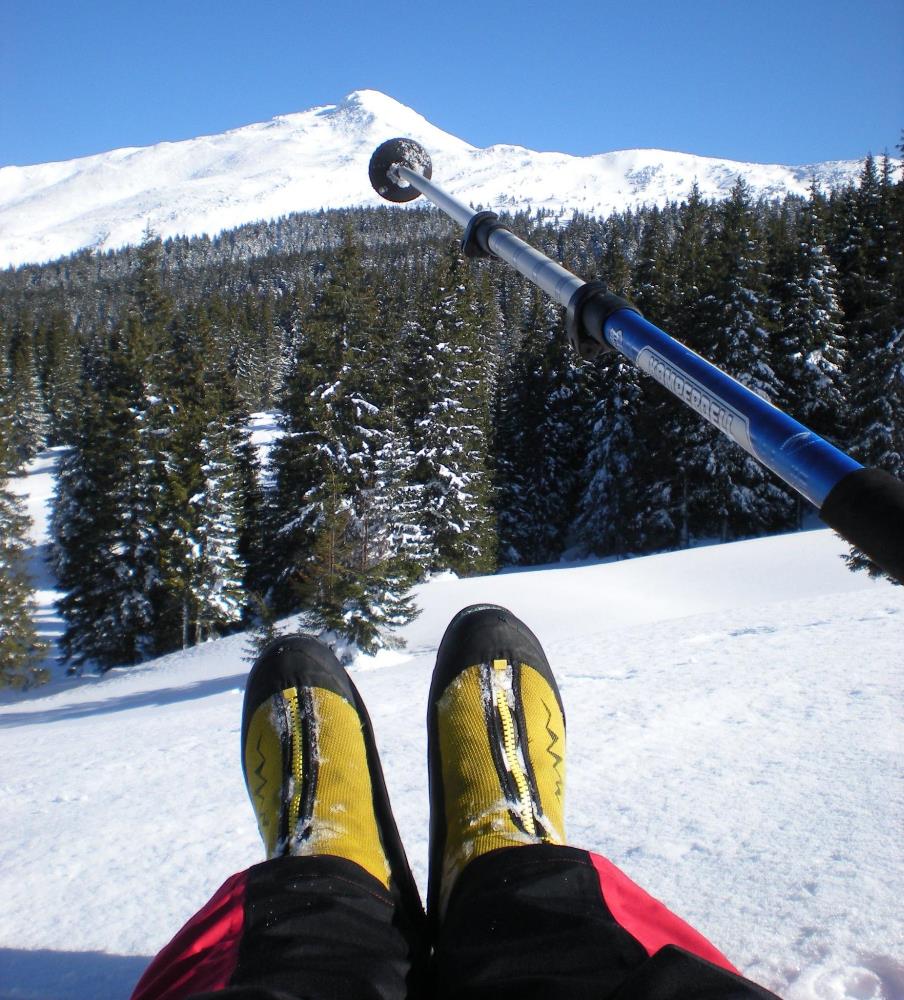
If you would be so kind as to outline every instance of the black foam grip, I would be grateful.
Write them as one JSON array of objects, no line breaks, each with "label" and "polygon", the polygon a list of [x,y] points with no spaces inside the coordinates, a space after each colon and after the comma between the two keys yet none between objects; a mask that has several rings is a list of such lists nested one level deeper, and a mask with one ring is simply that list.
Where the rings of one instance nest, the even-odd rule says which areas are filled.
[{"label": "black foam grip", "polygon": [[904,483],[883,470],[863,468],[850,473],[838,482],[829,493],[820,511],[821,519],[864,553],[883,570],[904,585]]}]

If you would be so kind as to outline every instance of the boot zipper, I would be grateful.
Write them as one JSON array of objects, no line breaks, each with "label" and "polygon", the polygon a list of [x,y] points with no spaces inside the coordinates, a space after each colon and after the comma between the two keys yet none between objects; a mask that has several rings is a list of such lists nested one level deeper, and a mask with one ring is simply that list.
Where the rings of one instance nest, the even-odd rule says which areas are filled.
[{"label": "boot zipper", "polygon": [[313,698],[310,689],[293,690],[286,702],[287,723],[291,742],[290,746],[292,779],[292,793],[290,797],[287,820],[287,836],[289,844],[306,839],[310,835],[318,773],[315,730],[316,726]]},{"label": "boot zipper", "polygon": [[293,689],[286,701],[287,717],[287,724],[291,742],[290,751],[292,778],[292,788],[289,800],[288,822],[288,836],[291,840],[297,828],[301,804],[301,798],[303,786],[303,752],[301,742],[301,727],[299,723],[298,691]]},{"label": "boot zipper", "polygon": [[507,785],[511,790],[513,781],[516,794],[515,807],[523,828],[530,836],[536,836],[536,826],[529,782],[524,765],[518,754],[518,738],[516,722],[508,702],[508,692],[511,688],[511,669],[506,659],[492,661],[490,673],[490,685],[498,722],[501,729],[499,733],[504,764],[510,781],[503,780],[503,787]]}]

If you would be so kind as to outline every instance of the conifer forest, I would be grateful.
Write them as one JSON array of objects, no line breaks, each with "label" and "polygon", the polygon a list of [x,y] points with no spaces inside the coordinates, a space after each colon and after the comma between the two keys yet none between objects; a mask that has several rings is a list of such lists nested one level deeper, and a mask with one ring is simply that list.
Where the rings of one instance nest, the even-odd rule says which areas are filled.
[{"label": "conifer forest", "polygon": [[[25,558],[28,523],[8,483],[42,448],[61,448],[52,522],[52,561],[61,592],[62,650],[72,671],[132,664],[233,630],[255,628],[265,636],[279,617],[298,613],[305,628],[334,633],[370,652],[393,643],[393,630],[417,614],[410,589],[431,573],[469,575],[584,556],[617,558],[801,528],[812,521],[812,510],[731,442],[614,353],[583,363],[564,344],[562,311],[502,263],[461,259],[458,231],[435,210],[386,208],[309,213],[245,226],[212,238],[146,239],[141,246],[104,254],[88,251],[48,264],[0,271],[0,686],[30,686],[44,679]],[[707,203],[695,190],[685,202],[597,218],[517,215],[506,220],[515,232],[583,278],[603,277],[656,324],[862,462],[904,478],[904,184],[892,160],[869,157],[855,186],[755,203],[741,180],[724,202]],[[265,454],[250,443],[250,415],[274,412],[281,432]],[[851,568],[871,568],[852,552]]]}]

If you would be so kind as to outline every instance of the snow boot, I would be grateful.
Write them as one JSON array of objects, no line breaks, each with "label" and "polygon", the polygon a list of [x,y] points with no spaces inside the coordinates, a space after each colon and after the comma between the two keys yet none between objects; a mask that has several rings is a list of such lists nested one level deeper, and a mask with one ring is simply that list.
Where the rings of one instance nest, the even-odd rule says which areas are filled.
[{"label": "snow boot", "polygon": [[431,808],[428,913],[433,921],[441,919],[457,876],[470,861],[493,850],[531,844],[564,844],[565,720],[559,690],[539,642],[529,629],[506,609],[493,605],[476,605],[463,609],[450,623],[439,648],[428,703],[428,757]]},{"label": "snow boot", "polygon": [[388,889],[398,890],[408,906],[419,911],[421,904],[392,813],[368,715],[355,686],[330,649],[311,636],[298,635],[279,638],[265,648],[250,671],[245,692],[242,722],[242,753],[245,781],[268,857],[330,855],[347,859],[362,867]]}]

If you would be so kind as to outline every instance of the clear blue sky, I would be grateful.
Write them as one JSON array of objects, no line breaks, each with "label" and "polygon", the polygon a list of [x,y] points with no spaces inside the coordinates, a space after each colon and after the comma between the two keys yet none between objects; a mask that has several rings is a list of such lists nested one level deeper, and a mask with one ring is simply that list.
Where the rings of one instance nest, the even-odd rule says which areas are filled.
[{"label": "clear blue sky", "polygon": [[604,0],[452,0],[435,2],[226,0],[0,0],[0,165],[35,163],[210,133],[337,101],[353,89],[377,88],[415,109],[439,126],[478,146],[504,142],[581,154],[645,145],[764,162],[804,163],[894,150],[904,127],[904,2],[900,0]]}]

